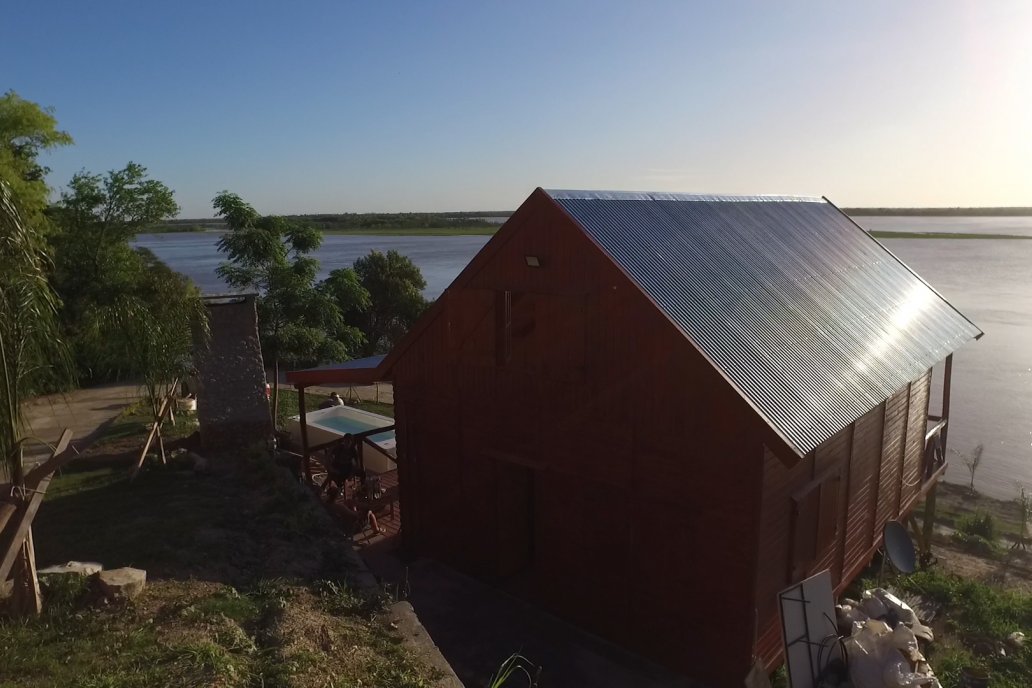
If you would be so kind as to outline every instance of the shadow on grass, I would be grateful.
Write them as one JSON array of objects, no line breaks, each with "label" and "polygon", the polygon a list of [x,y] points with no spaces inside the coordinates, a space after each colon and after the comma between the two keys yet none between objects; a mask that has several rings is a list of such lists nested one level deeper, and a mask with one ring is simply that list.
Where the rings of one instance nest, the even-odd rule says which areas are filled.
[{"label": "shadow on grass", "polygon": [[147,570],[148,584],[144,595],[126,604],[100,605],[93,586],[85,579],[58,578],[77,587],[64,593],[46,582],[44,616],[34,620],[0,621],[0,686],[141,688],[198,686],[307,688],[330,685],[375,685],[417,688],[430,685],[435,674],[407,653],[398,635],[378,616],[384,602],[381,596],[360,596],[347,585],[356,571],[349,545],[318,504],[278,466],[253,452],[236,457],[209,457],[213,472],[202,474],[174,467],[149,466],[131,483],[124,464],[99,468],[86,462],[54,480],[33,526],[39,566],[75,560],[100,562],[105,568],[132,566]]},{"label": "shadow on grass", "polygon": [[99,468],[89,463],[54,480],[33,526],[38,565],[42,566],[74,560],[99,562],[106,568],[130,566],[146,569],[149,577],[205,580],[239,585],[258,578],[287,577],[302,580],[316,580],[324,571],[326,526],[310,510],[316,507],[300,489],[280,480],[263,481],[261,476],[226,468],[207,475],[165,467],[146,469],[132,482],[123,463]]}]

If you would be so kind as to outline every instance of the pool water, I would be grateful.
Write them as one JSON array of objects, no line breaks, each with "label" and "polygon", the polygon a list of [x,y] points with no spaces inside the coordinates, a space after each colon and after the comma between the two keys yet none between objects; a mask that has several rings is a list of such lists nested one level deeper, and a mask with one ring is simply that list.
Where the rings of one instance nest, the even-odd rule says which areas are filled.
[{"label": "pool water", "polygon": [[[331,415],[319,419],[311,424],[335,431],[342,434],[355,434],[368,431],[379,426],[366,422],[353,418],[337,415]],[[390,430],[385,432],[373,434],[369,437],[378,443],[389,441],[395,439],[395,430]]]}]

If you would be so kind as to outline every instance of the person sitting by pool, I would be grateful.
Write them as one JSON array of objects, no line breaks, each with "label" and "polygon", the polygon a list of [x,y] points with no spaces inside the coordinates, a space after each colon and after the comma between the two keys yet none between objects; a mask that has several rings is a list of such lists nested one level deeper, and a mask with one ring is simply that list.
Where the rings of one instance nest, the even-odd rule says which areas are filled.
[{"label": "person sitting by pool", "polygon": [[335,392],[331,392],[328,398],[319,405],[320,410],[344,405],[343,399]]},{"label": "person sitting by pool", "polygon": [[371,476],[362,471],[359,480],[359,484],[353,491],[350,499],[345,500],[342,506],[343,511],[352,518],[357,532],[368,526],[376,533],[385,534],[387,530],[380,526],[374,511],[379,489],[379,483],[375,476]]}]

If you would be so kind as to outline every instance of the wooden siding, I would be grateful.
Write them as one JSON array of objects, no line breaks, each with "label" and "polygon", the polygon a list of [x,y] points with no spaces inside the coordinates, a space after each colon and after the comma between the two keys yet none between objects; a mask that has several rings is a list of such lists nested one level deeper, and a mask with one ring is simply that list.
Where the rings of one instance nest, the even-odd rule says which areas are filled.
[{"label": "wooden siding", "polygon": [[885,405],[881,404],[854,423],[852,456],[849,469],[849,498],[847,510],[845,536],[843,543],[843,567],[846,577],[850,576],[851,570],[866,554],[874,544],[874,528],[879,486],[879,470],[881,454]]},{"label": "wooden siding", "polygon": [[875,532],[880,532],[886,522],[893,519],[898,514],[900,482],[902,467],[905,434],[908,415],[908,405],[909,385],[889,398],[885,403],[885,411],[883,427],[882,450],[879,477],[879,488],[875,522],[874,526]]},{"label": "wooden siding", "polygon": [[[919,470],[929,378],[918,379],[800,460],[782,461],[771,432],[723,378],[549,199],[536,195],[521,208],[439,300],[393,368],[398,419],[403,535],[414,554],[434,557],[534,599],[568,619],[717,688],[740,684],[754,653],[770,663],[781,653],[776,593],[801,576],[828,566],[841,586],[869,560],[884,522],[899,515],[916,493],[902,481]],[[527,255],[538,257],[541,268],[526,266]]]},{"label": "wooden siding", "polygon": [[[898,519],[912,507],[919,494],[931,375],[926,374],[901,390],[817,448],[801,462],[789,468],[768,448],[763,453],[764,486],[760,525],[759,568],[756,581],[756,615],[758,623],[755,653],[771,667],[782,653],[776,594],[792,583],[826,568],[831,570],[836,589],[841,590],[870,562],[886,521]],[[801,493],[808,494],[831,478],[840,478],[832,508],[837,509],[837,528],[831,547],[817,552],[817,558],[801,570],[793,569],[793,554],[799,545],[792,540],[801,533],[795,512]],[[817,519],[825,514],[817,502],[807,504],[806,519]],[[821,523],[805,523],[804,536],[819,538]]]},{"label": "wooden siding", "polygon": [[906,445],[901,484],[901,513],[907,513],[919,498],[924,465],[925,437],[927,430],[928,407],[930,394],[931,370],[913,382],[911,386],[906,438]]},{"label": "wooden siding", "polygon": [[[739,685],[751,662],[753,607],[749,594],[756,569],[761,474],[754,462],[762,446],[761,424],[740,397],[647,300],[557,208],[523,207],[514,218],[520,232],[504,231],[488,262],[471,267],[442,297],[442,306],[393,368],[404,464],[399,473],[415,506],[402,508],[404,538],[416,554],[434,557],[531,597],[570,620],[715,686]],[[538,256],[542,268],[528,268],[524,256]],[[499,327],[498,304],[509,310]],[[708,628],[707,634],[685,634],[685,629]]]},{"label": "wooden siding", "polygon": [[779,615],[776,595],[792,581],[791,566],[793,522],[792,497],[799,487],[813,478],[814,457],[812,453],[793,466],[787,468],[779,457],[765,447],[763,451],[763,496],[759,526],[759,565],[756,571],[756,583],[757,655],[771,662],[780,650],[780,629],[777,622]]}]

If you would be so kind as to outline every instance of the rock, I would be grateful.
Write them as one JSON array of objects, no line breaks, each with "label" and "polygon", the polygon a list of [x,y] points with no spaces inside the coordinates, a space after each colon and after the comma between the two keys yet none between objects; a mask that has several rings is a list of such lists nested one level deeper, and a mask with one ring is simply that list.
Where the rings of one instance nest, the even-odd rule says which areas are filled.
[{"label": "rock", "polygon": [[131,600],[137,597],[144,589],[146,581],[146,571],[129,567],[100,571],[96,576],[100,589],[106,598],[110,600]]},{"label": "rock", "polygon": [[90,576],[103,570],[103,566],[95,562],[82,562],[70,561],[64,564],[49,566],[38,571],[38,575],[75,574],[85,576]]},{"label": "rock", "polygon": [[188,455],[193,461],[193,469],[195,473],[204,474],[208,472],[209,466],[208,460],[204,457],[193,452],[189,452]]}]

